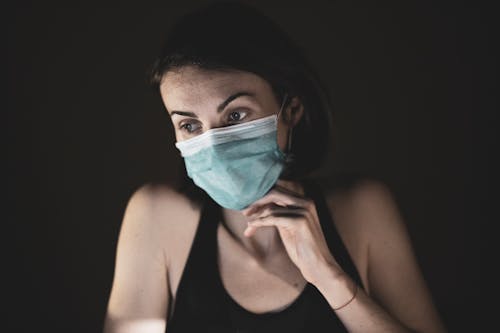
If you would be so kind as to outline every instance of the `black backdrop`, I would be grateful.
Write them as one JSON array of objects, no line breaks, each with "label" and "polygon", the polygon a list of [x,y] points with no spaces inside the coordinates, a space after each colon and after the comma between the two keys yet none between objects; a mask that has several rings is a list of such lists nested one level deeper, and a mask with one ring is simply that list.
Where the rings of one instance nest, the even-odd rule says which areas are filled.
[{"label": "black backdrop", "polygon": [[[116,242],[125,204],[135,189],[147,181],[173,181],[181,161],[175,149],[171,128],[158,94],[146,85],[145,73],[174,19],[205,1],[24,1],[7,9],[7,64],[8,82],[5,139],[8,144],[6,166],[7,199],[4,203],[4,266],[8,331],[75,332],[100,332],[112,280]],[[417,256],[445,323],[452,332],[485,330],[493,320],[491,268],[495,266],[491,226],[495,223],[493,173],[494,144],[497,134],[495,77],[498,64],[493,47],[498,38],[493,33],[494,9],[474,3],[352,1],[285,1],[253,2],[276,20],[304,49],[330,90],[336,109],[336,151],[327,173],[356,172],[377,177],[390,186],[409,227]]]}]

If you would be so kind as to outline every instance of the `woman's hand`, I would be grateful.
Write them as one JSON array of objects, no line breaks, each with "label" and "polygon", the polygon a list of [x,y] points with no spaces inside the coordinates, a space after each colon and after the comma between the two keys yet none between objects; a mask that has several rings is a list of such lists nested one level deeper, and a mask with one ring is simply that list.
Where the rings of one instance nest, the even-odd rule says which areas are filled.
[{"label": "woman's hand", "polygon": [[321,274],[327,270],[331,273],[336,271],[340,275],[344,273],[331,253],[327,245],[320,223],[313,199],[302,196],[276,184],[266,195],[243,210],[243,214],[251,218],[243,235],[251,237],[258,228],[272,226],[277,228],[282,241],[289,256],[308,282],[313,283],[319,279]]}]

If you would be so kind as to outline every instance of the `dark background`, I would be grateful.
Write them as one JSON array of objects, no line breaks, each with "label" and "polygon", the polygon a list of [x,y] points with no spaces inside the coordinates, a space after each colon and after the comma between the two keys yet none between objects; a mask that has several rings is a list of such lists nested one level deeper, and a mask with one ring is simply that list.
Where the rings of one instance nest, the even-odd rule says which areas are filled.
[{"label": "dark background", "polygon": [[[123,211],[132,192],[147,181],[171,181],[176,179],[176,170],[182,162],[173,144],[173,134],[158,93],[147,86],[145,74],[174,19],[205,1],[32,1],[18,2],[7,9],[7,118],[2,116],[7,145],[6,171],[7,197],[4,212],[4,274],[8,308],[6,331],[75,332],[100,332],[111,286],[116,244]],[[255,3],[278,22],[307,53],[333,97],[336,112],[335,153],[326,174],[332,177],[341,172],[357,172],[381,179],[392,189],[409,228],[417,255],[440,312],[450,332],[484,331],[495,321],[492,271],[498,261],[494,259],[492,226],[498,221],[493,170],[494,144],[497,137],[497,62],[492,23],[496,12],[479,2],[363,1],[310,1],[304,2],[276,1]]]}]

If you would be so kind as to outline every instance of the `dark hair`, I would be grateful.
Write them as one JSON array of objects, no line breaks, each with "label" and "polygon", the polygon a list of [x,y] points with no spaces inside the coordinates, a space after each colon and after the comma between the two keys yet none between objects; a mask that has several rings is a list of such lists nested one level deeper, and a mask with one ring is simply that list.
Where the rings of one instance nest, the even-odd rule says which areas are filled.
[{"label": "dark hair", "polygon": [[227,2],[219,2],[199,9],[186,15],[173,26],[163,47],[150,72],[150,83],[158,89],[166,72],[187,65],[192,65],[211,70],[240,70],[254,73],[268,81],[279,104],[287,92],[289,99],[297,95],[304,106],[304,113],[301,120],[293,129],[292,150],[295,157],[294,163],[287,166],[286,173],[282,178],[293,179],[302,179],[321,166],[327,154],[331,140],[332,118],[330,101],[317,76],[311,68],[302,52],[274,22],[254,8],[247,5]]}]

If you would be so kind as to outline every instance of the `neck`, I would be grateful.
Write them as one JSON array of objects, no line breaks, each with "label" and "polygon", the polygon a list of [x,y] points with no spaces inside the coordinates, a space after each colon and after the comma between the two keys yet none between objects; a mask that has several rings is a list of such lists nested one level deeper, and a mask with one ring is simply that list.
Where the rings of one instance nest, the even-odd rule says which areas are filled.
[{"label": "neck", "polygon": [[[244,231],[250,218],[243,215],[240,211],[222,208],[223,225],[234,239],[248,252],[260,259],[265,259],[283,250],[283,245],[280,237],[277,228],[273,227],[262,227],[256,230],[253,236],[249,237],[244,237]],[[277,181],[276,185],[302,195],[304,194],[303,188],[299,183],[281,179]]]}]

